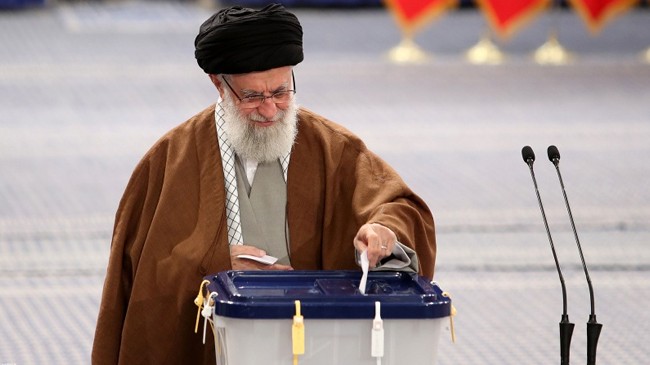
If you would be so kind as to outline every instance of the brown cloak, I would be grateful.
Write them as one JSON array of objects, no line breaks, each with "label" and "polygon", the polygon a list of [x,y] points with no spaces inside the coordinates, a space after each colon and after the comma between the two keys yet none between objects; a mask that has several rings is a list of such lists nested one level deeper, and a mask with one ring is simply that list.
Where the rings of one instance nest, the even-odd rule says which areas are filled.
[{"label": "brown cloak", "polygon": [[[225,210],[224,180],[212,106],[169,132],[152,147],[137,166],[128,184],[117,211],[110,255],[92,352],[92,364],[215,364],[214,346],[210,330],[203,346],[201,332],[193,333],[197,310],[193,302],[204,276],[230,269]],[[416,250],[422,274],[432,279],[436,253],[433,217],[424,202],[410,190],[393,169],[366,148],[363,142],[346,129],[302,108],[299,113],[298,134],[290,159],[287,182],[291,265],[298,270],[321,270],[357,269],[352,241],[359,227],[366,222],[378,222],[392,229],[402,243]]]}]

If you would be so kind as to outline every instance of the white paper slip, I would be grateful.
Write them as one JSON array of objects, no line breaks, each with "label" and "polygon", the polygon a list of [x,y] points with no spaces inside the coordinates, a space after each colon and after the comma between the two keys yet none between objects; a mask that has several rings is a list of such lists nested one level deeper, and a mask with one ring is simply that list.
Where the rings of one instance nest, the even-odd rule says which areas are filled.
[{"label": "white paper slip", "polygon": [[369,261],[367,255],[367,249],[360,254],[360,262],[363,274],[359,285],[359,289],[360,293],[365,294],[367,279],[369,268]]},{"label": "white paper slip", "polygon": [[237,258],[248,259],[265,264],[270,265],[271,265],[277,262],[278,258],[272,256],[266,255],[260,257],[244,254],[242,254],[237,256]]}]

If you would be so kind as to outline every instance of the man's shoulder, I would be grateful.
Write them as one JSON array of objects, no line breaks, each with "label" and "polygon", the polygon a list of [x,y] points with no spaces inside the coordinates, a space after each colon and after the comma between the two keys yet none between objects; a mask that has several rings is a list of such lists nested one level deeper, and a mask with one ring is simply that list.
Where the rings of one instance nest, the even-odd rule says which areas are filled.
[{"label": "man's shoulder", "polygon": [[313,138],[326,139],[334,143],[340,143],[352,145],[357,149],[362,150],[366,149],[366,147],[362,140],[355,134],[345,127],[322,116],[308,109],[301,107],[298,112],[299,128],[299,135],[307,135]]},{"label": "man's shoulder", "polygon": [[182,123],[178,125],[166,133],[161,139],[170,138],[172,139],[187,136],[208,129],[215,129],[215,103],[201,111]]},{"label": "man's shoulder", "polygon": [[[166,151],[171,147],[177,147],[185,145],[189,143],[200,143],[205,140],[212,137],[216,138],[216,132],[214,112],[215,112],[215,105],[213,104],[188,119],[167,132],[161,137],[157,141],[149,150],[145,156],[145,158],[150,155]],[[210,134],[210,131],[215,132]]]}]

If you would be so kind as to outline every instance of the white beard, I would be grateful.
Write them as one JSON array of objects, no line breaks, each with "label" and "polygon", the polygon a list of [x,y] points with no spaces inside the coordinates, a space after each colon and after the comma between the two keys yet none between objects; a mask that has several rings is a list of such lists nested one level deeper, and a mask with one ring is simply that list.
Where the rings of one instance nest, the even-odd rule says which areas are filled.
[{"label": "white beard", "polygon": [[278,109],[277,113],[272,119],[275,123],[269,127],[259,127],[255,125],[255,121],[262,121],[266,119],[255,111],[247,116],[242,115],[229,92],[225,94],[221,103],[224,113],[224,131],[232,147],[237,154],[244,159],[256,161],[261,163],[274,161],[288,154],[293,146],[297,132],[297,115],[298,105],[293,98],[285,110]]}]

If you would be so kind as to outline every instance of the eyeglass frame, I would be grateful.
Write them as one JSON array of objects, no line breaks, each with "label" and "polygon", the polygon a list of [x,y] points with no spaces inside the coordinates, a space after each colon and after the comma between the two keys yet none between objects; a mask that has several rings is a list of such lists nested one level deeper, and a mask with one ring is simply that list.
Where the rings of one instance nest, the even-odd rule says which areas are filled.
[{"label": "eyeglass frame", "polygon": [[258,105],[249,107],[250,108],[257,108],[263,104],[267,99],[271,99],[275,104],[279,104],[274,99],[275,95],[281,93],[290,93],[290,98],[296,94],[296,89],[295,76],[293,70],[291,71],[292,77],[292,81],[293,89],[278,91],[274,92],[269,96],[262,94],[250,97],[241,98],[227,80],[227,75],[222,75],[222,79],[235,96],[236,96],[240,103],[245,103],[243,99],[256,98],[260,101]]}]

